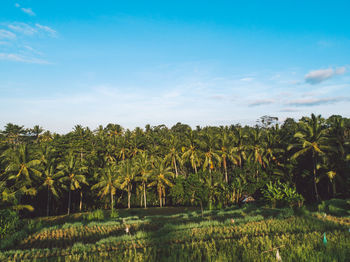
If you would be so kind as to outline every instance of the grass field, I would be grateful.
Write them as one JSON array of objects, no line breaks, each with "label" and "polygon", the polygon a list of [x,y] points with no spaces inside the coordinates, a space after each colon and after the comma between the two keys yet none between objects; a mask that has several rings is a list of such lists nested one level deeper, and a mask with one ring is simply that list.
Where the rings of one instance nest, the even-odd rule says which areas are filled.
[{"label": "grass field", "polygon": [[[67,216],[43,218],[25,221],[22,229],[7,239],[2,239],[0,257],[1,261],[157,261],[276,261],[276,255],[277,249],[283,261],[349,261],[350,255],[350,217],[337,217],[317,212],[311,213],[304,209],[294,210],[289,208],[279,209],[271,209],[251,204],[242,208],[235,207],[222,210],[204,211],[203,217],[200,211],[194,208],[159,208],[123,210],[119,210],[118,214],[105,211],[98,211]],[[322,241],[326,233],[327,245]]]}]

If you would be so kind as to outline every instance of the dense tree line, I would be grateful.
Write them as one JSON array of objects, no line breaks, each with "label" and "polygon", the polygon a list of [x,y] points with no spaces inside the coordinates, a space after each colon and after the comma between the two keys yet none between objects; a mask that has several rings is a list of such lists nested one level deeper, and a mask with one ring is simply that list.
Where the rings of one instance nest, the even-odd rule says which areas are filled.
[{"label": "dense tree line", "polygon": [[260,118],[254,127],[237,125],[213,127],[197,127],[193,129],[187,125],[179,123],[170,128],[163,125],[155,126],[146,125],[146,128],[125,129],[116,124],[109,124],[105,127],[100,126],[94,131],[78,125],[69,133],[62,135],[44,131],[39,125],[29,129],[10,123],[6,125],[0,135],[0,208],[22,209],[23,215],[50,215],[102,208],[177,205],[225,206],[237,203],[242,194],[250,194],[259,199],[267,186],[279,183],[295,189],[309,202],[317,201],[334,197],[349,197],[350,179],[350,157],[349,153],[350,129],[350,119],[339,116],[332,116],[327,119],[312,114],[311,117],[303,117],[298,121],[288,118],[279,126],[277,118],[266,116]]}]

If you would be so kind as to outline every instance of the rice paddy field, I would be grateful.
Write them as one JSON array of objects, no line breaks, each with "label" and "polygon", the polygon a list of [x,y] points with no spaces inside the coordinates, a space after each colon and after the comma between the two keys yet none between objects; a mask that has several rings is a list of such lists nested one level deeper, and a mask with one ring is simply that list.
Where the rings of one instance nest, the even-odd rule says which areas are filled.
[{"label": "rice paddy field", "polygon": [[111,213],[106,211],[98,210],[91,213],[85,213],[68,216],[40,218],[24,221],[21,229],[7,238],[1,240],[0,261],[7,261],[350,261],[350,216],[334,216],[321,212],[311,212],[305,209],[294,209],[289,208],[275,209],[250,204],[242,208],[234,207],[222,210],[202,211],[192,208],[158,208],[123,210]]}]

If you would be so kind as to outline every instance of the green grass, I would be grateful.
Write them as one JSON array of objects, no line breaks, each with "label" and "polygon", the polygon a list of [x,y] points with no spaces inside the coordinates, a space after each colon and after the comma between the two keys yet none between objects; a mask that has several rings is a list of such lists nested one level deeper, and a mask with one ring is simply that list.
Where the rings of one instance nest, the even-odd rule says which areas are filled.
[{"label": "green grass", "polygon": [[[104,210],[103,220],[99,220],[103,215],[97,214],[98,219],[91,221],[85,218],[90,214],[81,214],[68,217],[46,218],[30,220],[28,224],[22,231],[18,232],[19,237],[5,245],[0,253],[0,261],[24,261],[28,260],[45,261],[179,261],[276,261],[275,254],[277,247],[284,261],[346,261],[350,254],[350,217],[325,216],[321,213],[311,213],[305,210],[295,210],[288,208],[274,209],[253,205],[249,205],[240,209],[236,207],[223,210],[205,211],[203,218],[200,210],[181,208],[151,208],[147,210],[118,210],[118,214],[112,217]],[[326,247],[322,242],[325,231],[328,241]],[[126,232],[126,227],[130,229]]]}]

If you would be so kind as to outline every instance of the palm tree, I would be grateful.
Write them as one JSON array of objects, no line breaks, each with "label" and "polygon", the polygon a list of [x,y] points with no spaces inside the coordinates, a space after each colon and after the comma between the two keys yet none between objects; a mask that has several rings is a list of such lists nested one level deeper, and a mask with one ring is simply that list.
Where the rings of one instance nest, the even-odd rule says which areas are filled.
[{"label": "palm tree", "polygon": [[168,143],[167,143],[169,146],[167,155],[165,155],[165,160],[170,162],[171,164],[174,168],[176,176],[176,178],[178,177],[178,173],[177,162],[181,162],[181,158],[179,154],[179,141],[177,137],[173,134],[170,134],[170,138],[168,139],[166,139]]},{"label": "palm tree", "polygon": [[268,164],[268,160],[266,156],[265,146],[264,143],[264,132],[262,128],[257,127],[253,129],[252,129],[250,133],[250,145],[247,146],[248,150],[249,148],[250,153],[248,157],[248,161],[253,162],[256,170],[256,179],[259,180],[259,164],[261,168],[265,168]]},{"label": "palm tree", "polygon": [[316,116],[312,113],[311,118],[305,118],[300,121],[300,130],[294,136],[298,143],[288,146],[288,151],[297,147],[297,151],[293,154],[291,158],[295,159],[299,157],[308,153],[311,153],[312,157],[313,167],[313,176],[315,196],[317,201],[319,200],[319,196],[317,186],[317,159],[319,155],[324,154],[325,150],[329,150],[330,148],[328,145],[327,129],[324,128],[323,123],[323,118],[321,118],[321,115]]},{"label": "palm tree", "polygon": [[15,180],[16,183],[22,183],[30,185],[34,182],[33,181],[41,176],[41,171],[40,173],[39,166],[41,161],[38,159],[33,159],[33,155],[29,152],[29,148],[26,144],[22,144],[16,149],[10,148],[5,151],[2,155],[5,163],[5,172],[9,175],[8,178],[10,180]]},{"label": "palm tree", "polygon": [[215,170],[215,161],[219,167],[221,164],[221,158],[217,152],[217,148],[218,142],[217,137],[214,133],[214,132],[208,129],[206,129],[202,135],[201,146],[204,153],[203,171],[205,171],[208,166],[209,166],[209,172],[211,172],[214,168]]},{"label": "palm tree", "polygon": [[225,174],[225,182],[228,183],[227,161],[228,160],[230,155],[231,139],[230,134],[228,128],[223,128],[225,129],[221,129],[221,133],[217,134],[217,138],[219,142],[220,146],[220,148],[217,152],[222,160]]},{"label": "palm tree", "polygon": [[133,164],[132,160],[128,159],[123,161],[118,165],[118,172],[120,175],[119,179],[120,183],[120,188],[124,190],[126,187],[126,189],[128,193],[128,208],[130,209],[131,206],[130,205],[131,197],[132,185],[135,180],[136,172],[136,170]]},{"label": "palm tree", "polygon": [[117,166],[114,164],[108,164],[105,168],[100,168],[98,172],[94,176],[99,180],[96,184],[91,187],[92,190],[99,189],[98,196],[103,197],[109,194],[110,194],[110,203],[111,209],[113,212],[114,206],[114,196],[119,185],[117,180]]},{"label": "palm tree", "polygon": [[63,172],[62,171],[58,171],[57,166],[53,163],[51,163],[46,166],[44,171],[43,174],[43,180],[42,185],[43,187],[47,187],[47,216],[49,216],[50,210],[50,201],[51,197],[50,192],[53,196],[58,197],[58,187],[57,183],[61,178],[63,174]]},{"label": "palm tree", "polygon": [[67,214],[69,215],[70,214],[71,202],[71,191],[81,188],[81,184],[85,184],[88,185],[85,175],[83,174],[87,169],[87,168],[83,166],[79,166],[77,159],[73,152],[74,151],[69,151],[68,154],[64,160],[58,167],[58,169],[62,171],[65,175],[65,176],[61,178],[61,181],[66,182],[68,182],[68,188],[69,193],[68,204]]},{"label": "palm tree", "polygon": [[172,187],[173,183],[171,182],[169,177],[174,177],[174,173],[171,171],[171,167],[166,167],[166,162],[162,159],[159,158],[155,163],[154,168],[152,171],[152,179],[153,181],[148,185],[149,187],[156,186],[159,198],[160,207],[164,206],[163,205],[163,201],[165,205],[165,190],[166,186]]},{"label": "palm tree", "polygon": [[57,166],[58,158],[55,157],[56,151],[52,147],[47,145],[43,145],[40,150],[40,160],[43,167],[42,178],[41,187],[47,187],[47,216],[49,216],[50,210],[50,200],[51,196],[50,193],[56,197],[58,197],[58,187],[57,183],[61,178],[64,175],[63,172],[58,170]]},{"label": "palm tree", "polygon": [[191,130],[187,135],[187,138],[185,143],[188,145],[184,147],[182,147],[182,151],[183,153],[182,158],[184,161],[188,159],[190,161],[191,165],[197,175],[197,166],[199,166],[201,162],[200,159],[198,150],[196,146],[196,143],[197,139],[195,135],[194,131]]},{"label": "palm tree", "polygon": [[145,208],[147,208],[146,190],[146,186],[151,175],[151,162],[146,152],[143,152],[136,158],[135,163],[135,167],[139,175],[135,180],[137,181],[141,181],[143,193],[144,207]]}]

